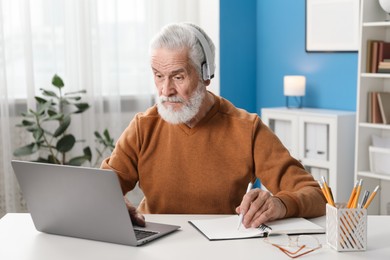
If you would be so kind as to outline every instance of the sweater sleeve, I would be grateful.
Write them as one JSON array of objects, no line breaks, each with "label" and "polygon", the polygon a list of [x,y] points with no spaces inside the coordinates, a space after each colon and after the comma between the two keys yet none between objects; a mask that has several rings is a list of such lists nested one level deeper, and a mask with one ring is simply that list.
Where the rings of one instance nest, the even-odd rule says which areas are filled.
[{"label": "sweater sleeve", "polygon": [[253,147],[254,155],[255,171],[256,177],[260,179],[262,183],[272,194],[280,199],[286,207],[287,211],[285,217],[317,217],[325,214],[325,208],[326,202],[318,184],[313,178],[311,174],[305,171],[302,165],[295,159],[291,155],[274,133],[257,118],[254,123],[254,142]]},{"label": "sweater sleeve", "polygon": [[136,116],[122,134],[118,140],[114,149],[110,157],[106,158],[101,164],[101,168],[106,169],[110,169],[116,172],[118,176],[121,186],[123,194],[125,194],[130,191],[134,188],[139,179],[137,170],[138,158],[140,146],[138,131],[138,117]]}]

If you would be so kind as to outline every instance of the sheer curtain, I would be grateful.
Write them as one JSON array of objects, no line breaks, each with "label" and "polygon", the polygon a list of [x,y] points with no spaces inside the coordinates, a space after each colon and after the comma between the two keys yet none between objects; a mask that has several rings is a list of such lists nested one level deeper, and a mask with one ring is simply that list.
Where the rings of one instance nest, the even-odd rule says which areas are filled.
[{"label": "sheer curtain", "polygon": [[[94,130],[101,132],[107,128],[116,141],[136,112],[144,110],[153,103],[154,88],[149,66],[148,45],[152,36],[166,23],[181,21],[190,21],[200,24],[215,40],[218,49],[219,41],[219,4],[217,0],[80,0],[0,0],[0,158],[0,217],[8,212],[21,212],[27,210],[24,203],[10,164],[15,148],[28,144],[32,138],[24,129],[14,126],[21,122],[20,113],[36,106],[34,96],[41,96],[41,88],[50,89],[52,75],[57,74],[64,80],[66,92],[85,89],[87,92],[83,99],[92,106],[85,113],[73,119],[71,132],[79,139],[84,139],[94,152],[95,141]],[[212,90],[219,94],[218,77],[214,82]],[[18,159],[31,160],[37,157],[32,156]]]}]

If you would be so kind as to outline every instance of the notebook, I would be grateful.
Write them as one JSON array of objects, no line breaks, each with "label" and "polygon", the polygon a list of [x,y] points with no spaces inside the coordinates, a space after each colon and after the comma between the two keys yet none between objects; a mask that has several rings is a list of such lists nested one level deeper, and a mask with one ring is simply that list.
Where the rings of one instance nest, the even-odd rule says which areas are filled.
[{"label": "notebook", "polygon": [[100,169],[39,163],[13,160],[11,163],[18,181],[28,208],[37,231],[58,235],[87,239],[134,246],[141,245],[179,229],[179,226],[147,222],[145,227],[133,226],[125,203],[118,178],[114,171]]},{"label": "notebook", "polygon": [[325,229],[322,227],[304,218],[290,218],[272,221],[265,224],[257,228],[246,228],[242,225],[238,230],[239,215],[233,215],[225,217],[208,219],[194,220],[188,221],[207,238],[212,241],[217,240],[240,239],[247,238],[264,237],[270,234],[312,234],[325,233]]}]

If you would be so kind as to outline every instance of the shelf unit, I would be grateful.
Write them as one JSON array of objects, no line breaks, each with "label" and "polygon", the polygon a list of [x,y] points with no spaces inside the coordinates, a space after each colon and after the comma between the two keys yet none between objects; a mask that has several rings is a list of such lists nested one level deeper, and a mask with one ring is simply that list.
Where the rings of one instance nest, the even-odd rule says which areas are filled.
[{"label": "shelf unit", "polygon": [[379,174],[370,171],[369,152],[369,147],[372,142],[372,136],[375,135],[382,137],[390,137],[390,125],[367,123],[368,101],[368,92],[373,91],[385,91],[390,92],[390,74],[376,73],[366,73],[367,54],[367,40],[382,40],[390,43],[390,21],[385,21],[389,17],[380,6],[377,0],[361,0],[360,35],[360,45],[358,53],[358,77],[357,81],[358,85],[357,96],[357,115],[355,165],[355,179],[363,179],[363,189],[373,190],[376,185],[380,185],[381,189],[377,196],[371,204],[368,210],[369,214],[389,214],[390,206],[390,174]]},{"label": "shelf unit", "polygon": [[283,107],[278,108],[265,108],[261,109],[261,117],[263,122],[271,128],[290,152],[293,157],[299,160],[312,175],[315,179],[319,179],[323,176],[325,176],[332,190],[335,201],[340,202],[347,201],[353,186],[354,180],[354,153],[356,113],[347,111],[306,108],[298,109],[290,109]]}]

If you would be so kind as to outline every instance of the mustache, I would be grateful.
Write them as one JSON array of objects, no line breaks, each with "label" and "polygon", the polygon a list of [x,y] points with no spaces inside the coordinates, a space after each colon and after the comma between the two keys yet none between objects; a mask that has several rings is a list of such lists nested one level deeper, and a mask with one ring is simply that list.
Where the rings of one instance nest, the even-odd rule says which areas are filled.
[{"label": "mustache", "polygon": [[182,98],[177,96],[165,97],[167,96],[159,96],[158,98],[161,103],[168,102],[172,102],[183,103],[186,101]]}]

